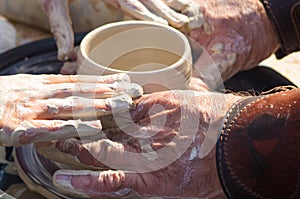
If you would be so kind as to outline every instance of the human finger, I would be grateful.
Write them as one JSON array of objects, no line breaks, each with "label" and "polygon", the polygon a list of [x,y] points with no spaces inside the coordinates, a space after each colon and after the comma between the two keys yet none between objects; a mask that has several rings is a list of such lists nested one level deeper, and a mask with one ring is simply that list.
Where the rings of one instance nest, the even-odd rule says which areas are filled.
[{"label": "human finger", "polygon": [[179,28],[183,26],[187,23],[189,22],[189,18],[186,16],[180,13],[179,13],[172,9],[161,0],[141,0],[146,6],[152,10],[159,16],[160,16],[168,21],[170,25],[171,25],[174,27]]},{"label": "human finger", "polygon": [[119,74],[107,75],[103,76],[95,75],[39,75],[39,79],[40,78],[45,81],[43,82],[49,84],[68,83],[102,83],[107,84],[117,82],[129,82],[131,81],[129,76],[127,74],[123,73],[117,73]]},{"label": "human finger", "polygon": [[170,7],[176,10],[181,11],[185,9],[189,4],[192,1],[190,0],[164,0],[162,1]]},{"label": "human finger", "polygon": [[85,119],[96,117],[114,112],[118,112],[120,111],[129,109],[132,105],[132,98],[126,94],[122,94],[124,95],[116,96],[111,98],[99,99],[93,99],[81,97],[74,96],[63,98],[52,98],[48,99],[36,100],[32,106],[36,106],[36,117],[40,119],[72,119],[73,117],[80,118],[87,118]]},{"label": "human finger", "polygon": [[[139,193],[147,195],[152,195],[155,189],[157,192],[158,181],[157,177],[150,174],[139,174],[135,173],[125,172],[121,170],[96,171],[82,170],[59,170],[54,173],[53,180],[54,185],[63,191],[72,195],[76,195],[80,197],[90,198],[111,197],[121,197],[130,194],[133,190]],[[160,185],[163,187],[165,185]]]},{"label": "human finger", "polygon": [[106,98],[124,94],[128,94],[131,98],[136,98],[140,97],[143,93],[143,88],[139,85],[134,83],[122,82],[116,82],[109,84],[101,84],[103,83],[98,84],[92,83],[71,83],[57,84],[53,84],[45,86],[40,90],[46,90],[40,93],[45,93],[48,98],[60,98],[73,96],[77,96],[100,99],[101,98]]},{"label": "human finger", "polygon": [[[126,74],[119,74],[103,76],[81,75],[42,75],[20,74],[15,75],[0,76],[0,90],[4,91],[5,89],[10,91],[15,90],[21,90],[19,91],[28,90],[42,90],[46,91],[49,90],[44,87],[50,85],[56,84],[58,88],[62,85],[57,84],[62,84],[73,83],[72,87],[76,87],[77,84],[82,83],[90,83],[95,84],[90,87],[94,87],[99,84],[110,84],[118,82],[130,82],[130,77]],[[60,88],[63,89],[63,87]]]},{"label": "human finger", "polygon": [[103,76],[93,75],[64,75],[42,74],[38,75],[26,74],[20,74],[14,75],[0,76],[0,80],[3,81],[15,81],[20,80],[26,82],[36,82],[44,84],[49,84],[70,83],[105,83],[107,84],[117,82],[130,82],[130,78],[127,74],[123,73],[117,73],[119,74],[107,75]]},{"label": "human finger", "polygon": [[[94,136],[88,136],[85,141],[80,140],[86,138],[81,137],[78,139],[74,138],[54,140],[50,141],[42,142],[36,142],[34,145],[37,152],[41,155],[53,161],[67,165],[72,166],[75,168],[82,169],[97,170],[110,169],[98,160],[88,151],[82,146],[83,142],[94,142],[89,139],[94,139]],[[104,133],[100,133],[95,135],[96,139],[104,139],[105,137]]]},{"label": "human finger", "polygon": [[77,55],[79,48],[79,46],[76,46],[72,52],[70,54],[70,61],[68,61],[64,62],[64,63],[60,70],[60,74],[65,75],[73,75],[77,74],[78,66],[77,59]]},{"label": "human finger", "polygon": [[74,34],[72,26],[72,24],[69,11],[69,4],[68,0],[40,0],[40,2],[44,10],[48,17],[51,29],[51,31],[54,35],[58,49],[58,59],[61,60],[67,60],[74,47]]},{"label": "human finger", "polygon": [[[77,166],[79,165],[82,168],[90,169],[92,168],[101,169],[105,168],[122,169],[127,169],[131,168],[133,160],[129,160],[125,152],[126,151],[136,152],[133,146],[112,141],[108,139],[101,139],[93,141],[85,140],[69,139],[64,140],[60,140],[54,141],[50,143],[43,143],[37,144],[39,153],[46,157],[55,161],[60,162],[65,162],[65,159],[59,157],[68,156],[70,165]],[[58,156],[52,154],[48,151],[44,149],[48,148],[54,149],[54,150]]]},{"label": "human finger", "polygon": [[[58,162],[63,162],[66,160],[58,157],[68,156],[70,161],[68,163],[71,165],[78,166],[79,164],[81,168],[95,169],[101,169],[106,168],[126,170],[135,171],[139,171],[150,170],[159,166],[162,160],[158,158],[159,154],[157,154],[146,140],[141,142],[133,140],[127,139],[120,141],[113,141],[109,139],[105,138],[101,139],[86,140],[83,139],[79,140],[71,139],[63,140],[59,140],[49,143],[41,143],[38,147],[38,151],[43,155],[48,158]],[[51,151],[44,150],[48,148],[46,147],[54,149],[58,155],[54,155],[49,152]]]},{"label": "human finger", "polygon": [[66,121],[64,120],[25,120],[15,126],[5,125],[0,131],[0,139],[2,144],[7,145],[21,145],[30,143],[35,142],[47,141],[59,139],[63,138],[78,137],[79,135],[84,136],[89,136],[97,134],[101,132],[102,128],[101,122],[98,120],[91,121],[71,120]]},{"label": "human finger", "polygon": [[138,0],[117,0],[118,3],[122,10],[127,13],[131,16],[137,19],[143,20],[152,21],[158,22],[164,24],[168,24],[168,22],[164,19],[156,15],[151,12]]},{"label": "human finger", "polygon": [[[64,163],[66,162],[70,165],[85,169],[101,169],[106,168],[127,170],[134,171],[147,171],[159,169],[164,165],[169,164],[169,158],[180,157],[174,147],[174,143],[178,142],[178,134],[176,130],[170,131],[172,129],[165,129],[152,128],[153,126],[149,128],[144,128],[142,127],[140,132],[132,133],[133,137],[123,132],[121,133],[117,131],[115,136],[108,135],[107,132],[101,135],[101,138],[89,140],[82,139],[80,140],[75,139],[59,140],[53,141],[49,143],[40,143],[36,144],[37,151],[44,156],[54,161]],[[168,147],[163,151],[157,151],[165,147]],[[161,156],[165,157],[167,159],[160,159]],[[172,155],[168,155],[172,150]]]}]

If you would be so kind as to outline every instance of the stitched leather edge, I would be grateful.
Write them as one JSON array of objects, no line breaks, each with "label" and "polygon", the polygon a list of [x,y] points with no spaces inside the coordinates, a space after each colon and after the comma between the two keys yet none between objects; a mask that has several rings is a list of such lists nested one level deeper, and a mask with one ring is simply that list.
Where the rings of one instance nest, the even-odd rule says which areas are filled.
[{"label": "stitched leather edge", "polygon": [[[227,137],[236,131],[242,123],[237,123],[238,119],[242,117],[242,121],[246,122],[249,120],[245,120],[245,116],[248,117],[247,110],[248,110],[254,107],[254,111],[263,107],[257,106],[258,102],[266,100],[271,98],[283,96],[289,96],[285,91],[281,91],[273,94],[261,96],[256,97],[252,99],[246,98],[246,100],[242,100],[233,105],[231,109],[227,113],[221,134],[216,146],[216,161],[219,178],[221,184],[224,192],[227,198],[232,198],[234,199],[239,198],[248,199],[263,198],[267,198],[266,196],[262,196],[260,192],[253,189],[245,184],[243,180],[238,178],[239,175],[235,174],[236,170],[232,170],[232,165],[238,165],[233,163],[224,157],[230,155],[229,151],[224,150],[227,146],[223,144],[226,143],[231,138]],[[294,147],[290,149],[295,153],[297,157],[294,156],[292,161],[297,160],[297,167],[291,166],[291,163],[287,168],[295,168],[289,171],[285,174],[291,175],[291,174],[297,177],[295,185],[288,186],[294,188],[288,198],[300,198],[300,172],[299,168],[300,164],[299,159],[300,152],[298,147],[296,151]],[[299,123],[294,123],[300,120],[290,120],[294,122],[289,124],[298,124],[297,126],[293,126],[299,133]],[[290,111],[286,111],[286,114],[283,118],[284,125],[287,121],[286,119],[290,115]],[[299,98],[291,98],[293,104],[297,104],[299,102]],[[278,110],[284,109],[276,102],[274,106],[279,107],[274,113],[278,113]],[[296,144],[299,143],[299,139],[295,139],[298,141],[289,142],[294,146],[300,146]],[[292,106],[288,103],[284,103],[287,104],[285,108],[290,107],[296,108],[297,105]],[[264,106],[269,110],[273,110],[273,103],[271,106]],[[297,93],[299,97],[299,90],[291,94],[295,97]],[[295,110],[292,114],[292,119],[297,113]],[[275,114],[276,122],[279,116]],[[286,97],[284,102],[290,99]],[[281,124],[279,122],[279,126],[286,126]],[[237,138],[233,136],[231,140]],[[230,145],[231,146],[234,146],[232,142]],[[281,100],[276,101],[281,103]],[[267,133],[262,135],[267,136]],[[283,198],[281,197],[275,197],[276,198]],[[293,92],[292,90],[287,92]],[[299,108],[295,109],[299,111]],[[295,173],[291,173],[292,170]],[[287,191],[291,191],[289,188]],[[270,198],[275,198],[273,196]],[[288,142],[284,143],[287,144]],[[231,148],[232,153],[232,147]]]},{"label": "stitched leather edge", "polygon": [[[235,118],[238,117],[239,113],[248,105],[263,97],[264,96],[255,96],[251,97],[245,98],[236,102],[227,113],[224,120],[224,124],[222,130],[221,135],[224,134],[228,133],[227,131],[230,127]],[[219,138],[217,142],[216,147],[216,162],[219,179],[224,192],[227,197],[227,198],[231,199],[235,198],[231,195],[232,189],[227,186],[225,178],[227,178],[226,175],[229,172],[223,172],[224,168],[223,169],[222,161],[224,161],[222,153],[222,142],[221,137]],[[244,194],[245,193],[240,193],[241,198],[249,198],[249,196]],[[235,191],[239,188],[235,187]]]}]

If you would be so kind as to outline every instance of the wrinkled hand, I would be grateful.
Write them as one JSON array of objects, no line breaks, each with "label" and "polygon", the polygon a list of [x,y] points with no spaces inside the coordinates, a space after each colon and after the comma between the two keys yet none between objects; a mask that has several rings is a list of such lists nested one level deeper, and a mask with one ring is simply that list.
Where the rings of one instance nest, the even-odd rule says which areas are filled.
[{"label": "wrinkled hand", "polygon": [[71,139],[36,144],[38,151],[47,157],[62,162],[72,157],[75,165],[81,164],[83,168],[89,168],[94,170],[59,170],[54,174],[53,181],[56,186],[64,192],[83,197],[99,198],[105,196],[124,196],[134,191],[143,196],[154,196],[174,198],[204,198],[222,195],[222,189],[219,183],[216,170],[214,146],[221,128],[223,118],[226,112],[235,101],[239,99],[237,96],[205,92],[183,91],[167,91],[146,95],[135,101],[136,107],[130,111],[131,117],[125,114],[114,115],[115,124],[104,124],[105,138],[94,141]]},{"label": "wrinkled hand", "polygon": [[[194,66],[196,70],[193,77],[199,77],[212,89],[238,72],[243,70],[247,70],[255,66],[275,51],[278,47],[279,43],[262,4],[259,0],[228,0],[224,1],[212,0],[194,0],[195,3],[201,7],[199,9],[203,17],[203,26],[195,29],[188,33],[189,37],[193,39],[206,50],[207,54],[201,57]],[[206,62],[208,55],[215,62],[215,66],[207,65]]]},{"label": "wrinkled hand", "polygon": [[96,134],[100,132],[102,128],[101,123],[96,116],[128,108],[132,103],[131,97],[136,97],[142,95],[142,90],[140,86],[129,83],[129,77],[123,73],[118,75],[98,77],[100,76],[73,76],[51,75],[24,75],[0,76],[0,91],[1,95],[0,106],[0,112],[1,116],[0,125],[0,143],[6,145],[17,145],[40,141],[56,139],[68,137],[77,137],[78,133],[82,132],[82,136],[88,136]]}]

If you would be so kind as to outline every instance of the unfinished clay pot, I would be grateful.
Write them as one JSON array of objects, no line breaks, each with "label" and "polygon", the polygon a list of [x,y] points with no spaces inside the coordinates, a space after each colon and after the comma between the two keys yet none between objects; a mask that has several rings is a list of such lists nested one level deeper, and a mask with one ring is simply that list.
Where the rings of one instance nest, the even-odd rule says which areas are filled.
[{"label": "unfinished clay pot", "polygon": [[87,34],[80,45],[80,49],[78,53],[78,74],[82,74],[105,75],[117,73],[127,73],[130,77],[132,82],[140,84],[144,89],[145,93],[149,93],[159,91],[177,89],[185,89],[188,85],[191,74],[192,62],[191,49],[187,38],[179,31],[171,27],[154,22],[138,21],[125,21],[108,24],[100,27]]}]

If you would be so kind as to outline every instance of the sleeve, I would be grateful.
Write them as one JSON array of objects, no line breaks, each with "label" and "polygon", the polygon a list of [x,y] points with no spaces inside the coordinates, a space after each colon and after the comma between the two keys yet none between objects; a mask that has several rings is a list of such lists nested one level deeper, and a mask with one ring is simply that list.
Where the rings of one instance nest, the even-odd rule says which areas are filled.
[{"label": "sleeve", "polygon": [[273,93],[274,94],[256,96],[244,98],[233,105],[226,115],[224,125],[216,146],[216,162],[219,179],[224,192],[228,199],[264,199],[268,198],[273,199],[299,199],[300,197],[300,150],[299,146],[300,140],[300,122],[299,118],[300,108],[300,88]]},{"label": "sleeve", "polygon": [[281,58],[293,52],[300,50],[300,0],[261,0],[270,19],[277,33],[277,35],[281,45],[281,47],[276,53],[276,58]]}]

